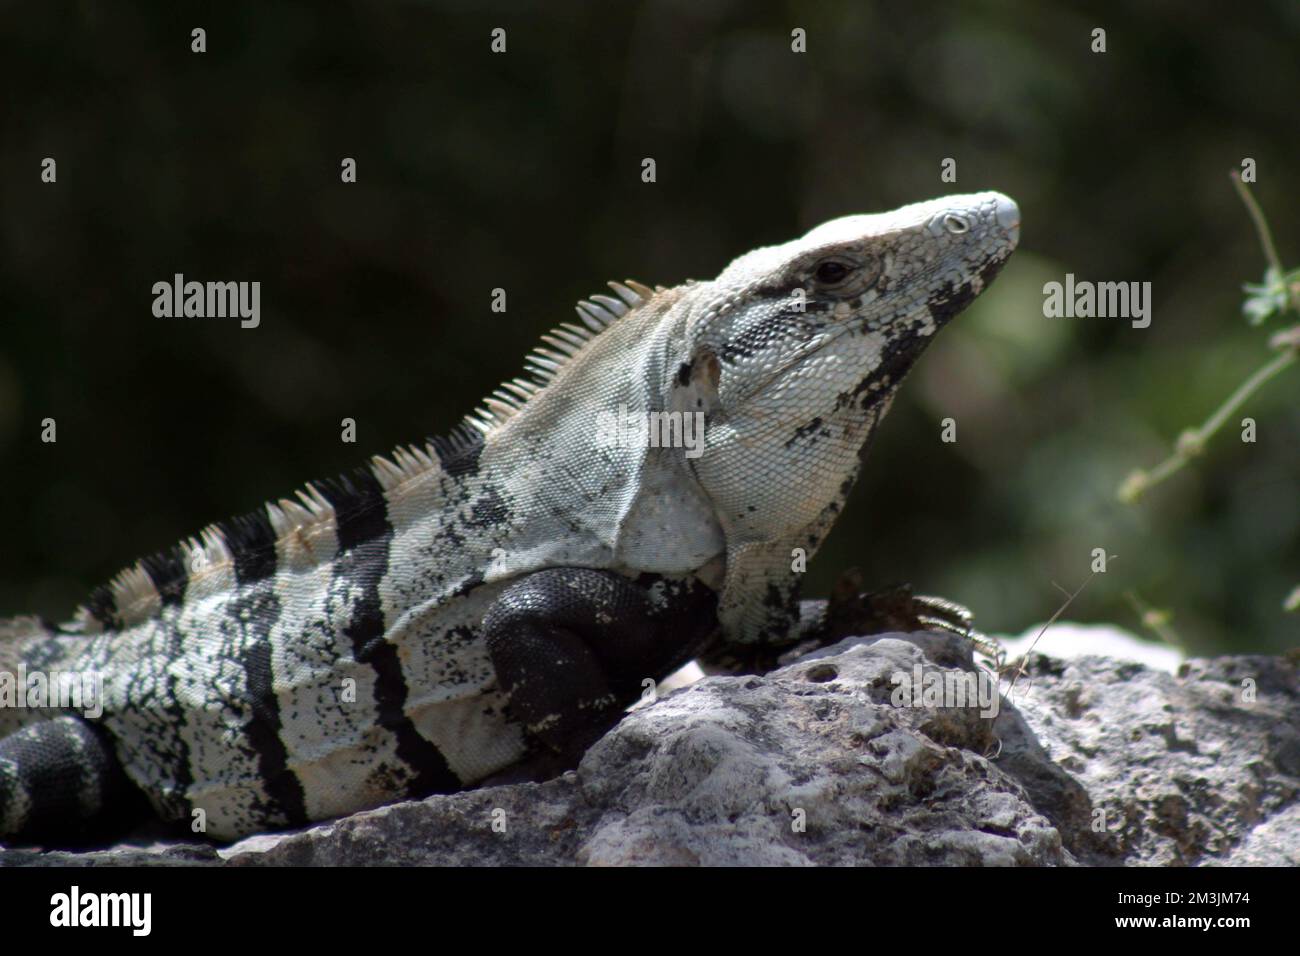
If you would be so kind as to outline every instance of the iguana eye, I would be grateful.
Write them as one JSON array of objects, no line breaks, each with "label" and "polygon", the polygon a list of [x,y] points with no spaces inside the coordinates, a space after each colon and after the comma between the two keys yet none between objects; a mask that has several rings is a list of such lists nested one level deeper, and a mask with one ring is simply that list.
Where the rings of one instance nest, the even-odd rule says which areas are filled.
[{"label": "iguana eye", "polygon": [[834,285],[843,281],[848,275],[850,271],[849,266],[838,260],[825,260],[817,266],[814,275],[816,280],[820,283],[827,285]]},{"label": "iguana eye", "polygon": [[967,232],[969,228],[969,222],[965,217],[954,214],[946,214],[943,219],[943,225],[951,234],[961,234]]}]

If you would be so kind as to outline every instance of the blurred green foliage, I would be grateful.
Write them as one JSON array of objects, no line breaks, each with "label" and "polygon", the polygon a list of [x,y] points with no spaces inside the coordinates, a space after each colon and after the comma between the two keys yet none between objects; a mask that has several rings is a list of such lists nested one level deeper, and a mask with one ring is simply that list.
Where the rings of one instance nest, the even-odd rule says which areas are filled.
[{"label": "blurred green foliage", "polygon": [[[39,612],[62,620],[86,591],[141,554],[396,444],[446,430],[501,380],[517,374],[527,347],[609,277],[667,284],[714,274],[738,253],[791,238],[827,217],[888,208],[947,192],[1000,188],[1022,206],[1023,246],[992,290],[934,344],[887,421],[850,508],[814,565],[813,594],[851,563],[882,584],[901,580],[972,606],[986,631],[1017,631],[1046,618],[1087,575],[1094,546],[1119,556],[1070,609],[1070,617],[1139,626],[1126,591],[1173,612],[1172,627],[1195,653],[1294,646],[1300,622],[1281,607],[1300,579],[1300,375],[1279,376],[1243,410],[1260,424],[1254,445],[1225,432],[1209,453],[1130,508],[1115,503],[1114,489],[1130,470],[1156,462],[1266,357],[1260,333],[1241,318],[1242,284],[1264,274],[1252,227],[1224,175],[1252,156],[1283,262],[1299,259],[1300,128],[1293,120],[1300,79],[1300,5],[1288,0],[1225,6],[887,2],[766,5],[716,0],[532,5],[461,1],[437,3],[8,6],[0,46],[0,475],[0,614]],[[153,318],[151,286],[178,271],[195,278],[261,280],[263,324]],[[1044,319],[1042,285],[1069,272],[1084,280],[1153,282],[1154,321],[1142,331],[1116,319]],[[359,184],[339,184],[342,157],[358,159]],[[507,28],[508,54],[489,53],[489,30]],[[341,418],[358,420],[358,445],[339,443]],[[57,185],[38,183],[44,156],[58,159]],[[192,27],[208,29],[208,53],[189,52]],[[489,312],[492,288],[509,291],[507,315]],[[808,53],[790,53],[791,28],[808,30]],[[957,184],[939,182],[942,158],[958,160]],[[640,182],[642,157],[658,160],[658,183]],[[40,443],[40,421],[56,418],[58,443]],[[958,442],[939,442],[942,418],[957,419]],[[1096,26],[1107,29],[1108,53],[1089,50]]]}]

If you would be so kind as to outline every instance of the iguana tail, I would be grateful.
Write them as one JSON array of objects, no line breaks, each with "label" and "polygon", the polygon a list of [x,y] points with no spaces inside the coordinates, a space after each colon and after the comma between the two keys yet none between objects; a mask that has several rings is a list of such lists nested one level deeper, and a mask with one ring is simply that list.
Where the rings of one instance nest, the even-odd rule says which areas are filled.
[{"label": "iguana tail", "polygon": [[[107,734],[97,723],[63,707],[59,695],[69,676],[81,683],[75,659],[88,637],[59,630],[37,618],[0,619],[0,843],[44,843],[73,846],[95,838],[105,820],[134,813],[138,794],[127,782]],[[83,712],[92,717],[102,689],[96,687],[95,698],[81,701]]]},{"label": "iguana tail", "polygon": [[60,711],[50,699],[60,673],[87,638],[61,632],[36,618],[23,617],[0,621],[0,842],[44,842],[73,846],[94,832],[89,828],[102,819],[106,810],[117,810],[132,796],[110,741],[102,729],[83,717]]},{"label": "iguana tail", "polygon": [[76,716],[60,716],[32,724],[0,739],[0,842],[50,842],[60,845],[76,844],[87,835],[87,826],[96,824],[107,810],[117,809],[130,791],[106,735],[86,721]]}]

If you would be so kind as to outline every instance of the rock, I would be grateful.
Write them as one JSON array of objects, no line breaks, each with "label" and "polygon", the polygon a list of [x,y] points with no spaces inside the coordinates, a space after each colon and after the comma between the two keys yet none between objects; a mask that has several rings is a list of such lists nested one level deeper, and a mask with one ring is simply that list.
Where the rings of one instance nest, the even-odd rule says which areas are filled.
[{"label": "rock", "polygon": [[1009,699],[994,696],[972,706],[942,707],[935,700],[899,701],[895,675],[921,680],[919,686],[979,689],[967,642],[948,634],[894,634],[844,640],[761,677],[708,677],[632,712],[586,754],[577,770],[545,783],[508,785],[392,805],[295,832],[254,836],[227,847],[139,841],[89,853],[5,851],[0,864],[129,864],[740,865],[853,865],[1296,864],[1300,859],[1300,693],[1295,665],[1282,659],[1238,657],[1186,662],[1176,676],[1135,663],[1088,657],[1065,661],[1034,654]]},{"label": "rock", "polygon": [[1053,827],[1029,803],[1022,787],[980,755],[994,747],[991,724],[972,709],[896,708],[888,705],[894,671],[942,670],[926,660],[918,644],[895,637],[837,645],[836,652],[808,658],[763,677],[708,678],[627,719],[588,753],[578,770],[586,800],[606,811],[578,852],[578,862],[590,864],[679,863],[758,865],[871,864],[1038,864],[1070,862]]},{"label": "rock", "polygon": [[1105,824],[1104,834],[1070,823],[1061,830],[1064,843],[1094,862],[1151,865],[1238,864],[1295,865],[1300,856],[1300,834],[1294,805],[1300,793],[1300,680],[1295,663],[1282,658],[1241,656],[1187,661],[1174,676],[1135,663],[1087,657],[1065,662],[1034,655],[1029,672],[1012,692],[1012,703],[1050,759],[1086,790],[1093,811]]}]

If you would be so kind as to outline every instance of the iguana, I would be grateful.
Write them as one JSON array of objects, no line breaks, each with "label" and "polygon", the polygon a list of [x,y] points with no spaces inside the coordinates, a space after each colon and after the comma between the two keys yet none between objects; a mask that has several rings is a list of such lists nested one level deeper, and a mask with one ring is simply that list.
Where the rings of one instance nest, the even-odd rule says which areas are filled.
[{"label": "iguana", "polygon": [[[698,654],[778,646],[800,639],[798,554],[812,556],[846,502],[871,437],[910,367],[938,331],[990,283],[1019,242],[1019,210],[1008,197],[989,192],[949,196],[881,214],[837,218],[786,244],[757,249],[733,261],[715,280],[652,289],[630,280],[577,305],[579,320],[554,329],[529,358],[529,377],[507,382],[449,436],[376,457],[348,477],[319,482],[129,567],[92,595],[67,625],[20,617],[0,624],[0,700],[35,673],[76,672],[102,681],[102,715],[96,720],[67,708],[0,707],[0,836],[9,842],[70,842],[143,794],[152,813],[226,840],[259,831],[298,826],[407,797],[466,789],[516,765],[570,765],[641,693],[643,680],[661,678]],[[648,428],[600,435],[611,416],[650,415]],[[681,448],[689,423],[703,420],[703,449]]]}]

